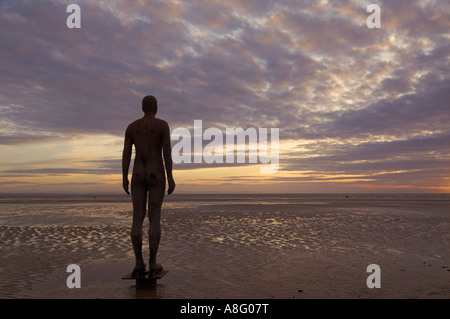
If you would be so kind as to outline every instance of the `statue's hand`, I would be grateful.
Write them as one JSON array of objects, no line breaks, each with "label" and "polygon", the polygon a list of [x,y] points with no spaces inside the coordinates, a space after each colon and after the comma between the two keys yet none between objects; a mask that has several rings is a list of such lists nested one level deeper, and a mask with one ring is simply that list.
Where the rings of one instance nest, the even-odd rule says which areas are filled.
[{"label": "statue's hand", "polygon": [[168,178],[168,185],[169,183],[168,193],[169,195],[173,193],[174,190],[176,185],[173,178]]},{"label": "statue's hand", "polygon": [[129,184],[128,177],[127,179],[123,179],[123,188],[125,192],[129,195],[130,195],[129,188]]}]

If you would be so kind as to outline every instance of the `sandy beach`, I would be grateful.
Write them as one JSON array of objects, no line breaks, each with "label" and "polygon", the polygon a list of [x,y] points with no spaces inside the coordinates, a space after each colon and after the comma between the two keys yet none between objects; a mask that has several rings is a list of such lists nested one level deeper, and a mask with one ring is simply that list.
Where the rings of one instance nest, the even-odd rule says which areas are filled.
[{"label": "sandy beach", "polygon": [[[26,200],[3,197],[0,208],[1,270],[0,298],[132,298],[195,299],[199,298],[276,299],[369,299],[376,298],[413,299],[449,299],[450,293],[450,200],[448,195],[424,196],[374,196],[352,195],[347,199],[345,195],[279,196],[234,196],[198,197],[181,196],[168,198],[163,207],[162,234],[158,260],[170,272],[152,289],[136,289],[134,280],[121,280],[122,276],[132,270],[134,261],[129,234],[132,214],[131,205],[127,198],[102,196],[86,199],[57,199],[41,198]],[[66,269],[69,264],[78,264],[81,269],[81,288],[69,289],[66,285],[67,274]],[[379,264],[381,272],[381,288],[368,289],[366,282],[369,275],[366,270],[369,264]],[[144,248],[147,242],[147,220],[144,229]]]}]

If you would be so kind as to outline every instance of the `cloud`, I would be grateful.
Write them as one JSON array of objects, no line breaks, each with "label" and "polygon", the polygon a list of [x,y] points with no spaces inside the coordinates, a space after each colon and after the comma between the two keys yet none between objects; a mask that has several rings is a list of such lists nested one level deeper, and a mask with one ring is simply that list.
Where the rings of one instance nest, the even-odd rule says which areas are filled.
[{"label": "cloud", "polygon": [[25,185],[34,184],[36,183],[21,181],[17,181],[11,180],[9,181],[0,181],[0,186],[7,185]]},{"label": "cloud", "polygon": [[[442,163],[449,158],[443,147],[448,138],[450,118],[448,103],[450,96],[448,89],[450,68],[448,37],[450,5],[446,2],[396,1],[381,1],[382,27],[376,30],[366,28],[367,14],[364,3],[357,1],[334,2],[314,1],[184,1],[80,1],[83,28],[75,30],[65,27],[67,1],[25,1],[1,2],[0,57],[2,62],[1,91],[0,144],[25,147],[29,143],[37,143],[83,136],[108,134],[122,137],[127,124],[142,116],[140,105],[143,95],[154,94],[159,100],[158,116],[167,120],[172,128],[191,126],[194,119],[202,119],[205,127],[280,127],[280,141],[297,140],[300,146],[283,153],[284,170],[293,172],[305,166],[316,172],[348,171],[353,172],[409,169],[411,176],[424,169],[431,171],[432,162],[446,174]],[[53,168],[30,171],[23,169],[21,174],[120,174],[120,161],[96,163],[103,166],[90,169]],[[195,168],[180,164],[176,169]],[[381,173],[379,179],[389,176]]]},{"label": "cloud", "polygon": [[0,136],[0,144],[9,145],[16,145],[23,144],[38,143],[54,140],[59,137],[55,136],[41,135],[31,134],[15,134],[17,135],[7,136],[9,135]]},{"label": "cloud", "polygon": [[288,158],[280,158],[281,170],[287,172],[301,172],[296,175],[278,178],[274,175],[274,180],[281,181],[290,181],[349,180],[356,182],[363,180],[367,180],[378,183],[388,182],[392,184],[407,184],[425,186],[436,185],[447,188],[446,181],[441,177],[450,175],[450,169],[448,165],[450,158],[450,153],[448,146],[450,139],[449,133],[426,136],[419,136],[413,139],[389,141],[367,142],[352,145],[346,144],[342,145],[319,141],[312,145],[308,145],[304,151],[292,152]]},{"label": "cloud", "polygon": [[36,169],[26,169],[6,170],[1,173],[6,175],[11,174],[26,174],[26,176],[40,175],[53,176],[63,176],[75,174],[90,174],[101,175],[108,174],[106,175],[113,174],[118,174],[122,172],[117,169],[91,169],[69,168],[40,168]]},{"label": "cloud", "polygon": [[[313,2],[300,6],[290,2],[232,3],[211,2],[207,5],[197,2],[160,2],[150,4],[115,2],[86,2],[81,4],[83,21],[82,30],[68,30],[57,17],[65,4],[61,2],[52,2],[44,6],[34,5],[33,10],[25,3],[20,1],[12,5],[4,5],[3,24],[10,31],[2,33],[3,56],[6,60],[4,100],[6,105],[15,102],[23,107],[20,112],[6,112],[6,118],[25,127],[32,127],[69,133],[110,133],[119,135],[128,121],[140,115],[139,103],[142,96],[153,91],[161,100],[160,113],[176,123],[190,122],[194,117],[229,123],[275,123],[293,125],[286,117],[295,117],[294,110],[306,111],[306,105],[327,103],[332,92],[344,89],[346,83],[332,83],[336,79],[354,78],[355,67],[359,70],[373,67],[369,56],[377,55],[376,45],[381,35],[375,36],[366,28],[355,25],[354,20],[365,22],[366,14],[363,7],[351,2],[344,5],[318,5]],[[380,80],[380,91],[395,87],[401,91],[409,87],[406,79],[386,77]],[[439,15],[429,23],[434,23],[429,31],[444,32],[436,26],[442,25]],[[358,48],[374,47],[375,52],[359,53]],[[421,12],[417,4],[408,5],[410,10]],[[187,106],[190,112],[179,112]],[[312,14],[316,10],[324,15]],[[392,11],[388,5],[385,12]],[[19,94],[25,89],[28,94]],[[29,28],[37,24],[40,28]]]}]

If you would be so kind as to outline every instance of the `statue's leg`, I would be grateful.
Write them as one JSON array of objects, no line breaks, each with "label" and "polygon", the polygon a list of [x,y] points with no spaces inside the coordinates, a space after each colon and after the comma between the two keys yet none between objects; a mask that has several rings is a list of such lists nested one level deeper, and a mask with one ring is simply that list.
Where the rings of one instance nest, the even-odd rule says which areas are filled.
[{"label": "statue's leg", "polygon": [[133,219],[131,231],[131,238],[136,261],[135,270],[145,271],[145,265],[143,260],[142,249],[142,227],[146,212],[147,185],[142,179],[141,181],[137,178],[133,177],[131,185],[131,189],[133,205]]},{"label": "statue's leg", "polygon": [[160,224],[161,214],[161,209],[164,197],[165,187],[165,180],[164,180],[157,182],[158,183],[153,182],[149,190],[149,199],[148,203],[149,207],[149,243],[150,255],[149,262],[150,274],[160,271],[162,267],[156,263],[156,258],[159,246],[161,235],[161,228]]}]

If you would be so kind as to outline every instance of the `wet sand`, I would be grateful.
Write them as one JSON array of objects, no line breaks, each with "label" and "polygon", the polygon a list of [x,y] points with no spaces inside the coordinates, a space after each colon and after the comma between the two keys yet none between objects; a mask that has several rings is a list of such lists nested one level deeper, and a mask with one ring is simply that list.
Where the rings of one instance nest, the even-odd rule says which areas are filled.
[{"label": "wet sand", "polygon": [[[120,279],[132,269],[134,258],[129,237],[131,219],[130,202],[52,203],[16,204],[1,204],[1,273],[0,298],[139,298],[190,299],[203,298],[274,299],[395,298],[429,298],[448,299],[450,295],[450,206],[448,201],[414,201],[362,200],[327,200],[262,202],[182,202],[164,204],[159,261],[169,272],[154,289],[137,290],[134,281]],[[81,289],[68,289],[66,266],[77,263],[81,268]],[[365,282],[370,274],[365,271],[369,264],[379,264],[381,271],[381,289],[369,289]],[[144,247],[147,247],[147,220],[144,229]]]}]

